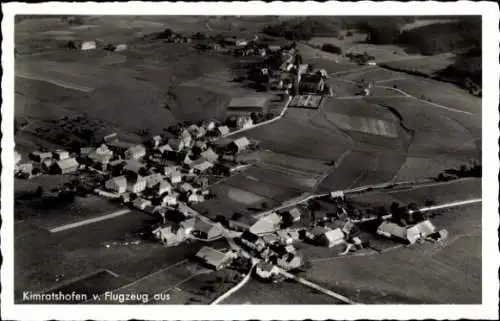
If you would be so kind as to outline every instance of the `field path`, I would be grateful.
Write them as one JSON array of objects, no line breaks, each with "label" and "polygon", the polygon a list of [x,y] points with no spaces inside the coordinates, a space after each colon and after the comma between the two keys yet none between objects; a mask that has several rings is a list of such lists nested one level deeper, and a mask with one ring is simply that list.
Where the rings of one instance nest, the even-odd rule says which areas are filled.
[{"label": "field path", "polygon": [[67,224],[57,227],[53,228],[49,230],[51,233],[56,233],[67,230],[83,226],[94,223],[113,218],[118,217],[131,212],[129,209],[122,209],[109,214],[104,215],[97,217],[85,220],[78,222]]}]

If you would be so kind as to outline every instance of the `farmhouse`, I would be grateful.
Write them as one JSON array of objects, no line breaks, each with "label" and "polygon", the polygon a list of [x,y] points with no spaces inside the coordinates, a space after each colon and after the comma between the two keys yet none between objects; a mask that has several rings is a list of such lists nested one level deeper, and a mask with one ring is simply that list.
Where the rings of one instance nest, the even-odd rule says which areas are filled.
[{"label": "farmhouse", "polygon": [[174,171],[170,176],[170,183],[175,184],[181,183],[182,181],[182,174],[178,171]]},{"label": "farmhouse", "polygon": [[127,44],[119,44],[115,46],[114,49],[115,52],[118,52],[127,50]]},{"label": "farmhouse", "polygon": [[108,180],[105,184],[106,189],[113,191],[119,194],[125,193],[127,188],[127,180],[125,176],[118,176],[120,177],[115,177]]},{"label": "farmhouse", "polygon": [[132,193],[139,193],[145,190],[147,186],[147,180],[143,177],[139,175],[131,175],[131,177],[126,181],[128,182],[127,187],[127,191],[131,192]]},{"label": "farmhouse", "polygon": [[278,258],[276,264],[286,270],[289,270],[298,268],[303,265],[304,261],[303,257],[300,255],[290,253]]},{"label": "farmhouse", "polygon": [[220,136],[222,136],[227,135],[230,131],[229,127],[227,126],[219,126],[218,128],[217,126],[217,131]]},{"label": "farmhouse", "polygon": [[233,98],[228,105],[226,113],[228,117],[239,116],[248,116],[252,113],[267,113],[268,109],[268,98],[263,96],[249,96],[243,97]]},{"label": "farmhouse", "polygon": [[155,191],[157,195],[162,195],[166,193],[171,193],[172,191],[172,186],[168,181],[164,180],[160,181],[155,187]]},{"label": "farmhouse", "polygon": [[405,228],[393,223],[389,222],[382,222],[378,228],[377,230],[377,234],[384,236],[388,238],[394,238],[399,240],[400,241],[408,242],[406,230]]},{"label": "farmhouse", "polygon": [[139,198],[135,199],[133,203],[134,207],[138,208],[139,209],[144,210],[146,207],[151,205],[151,201],[138,197]]},{"label": "farmhouse", "polygon": [[68,158],[56,162],[53,166],[53,168],[56,173],[63,174],[73,173],[74,172],[78,170],[79,164],[74,158]]},{"label": "farmhouse", "polygon": [[242,244],[251,249],[258,250],[258,251],[262,250],[265,246],[266,245],[262,238],[258,238],[260,237],[249,230],[246,230],[240,235]]},{"label": "farmhouse", "polygon": [[260,219],[254,224],[250,227],[250,231],[255,234],[262,234],[276,232],[274,231],[280,230],[279,229],[281,222],[281,218],[278,214],[274,212]]},{"label": "farmhouse", "polygon": [[205,246],[197,252],[196,257],[202,263],[216,270],[220,270],[225,267],[229,265],[232,261],[234,257],[229,253],[224,253],[210,247]]},{"label": "farmhouse", "polygon": [[253,121],[251,117],[247,116],[240,116],[242,117],[238,117],[236,123],[236,127],[239,129],[249,128],[252,127],[253,123]]},{"label": "farmhouse", "polygon": [[196,220],[195,226],[194,227],[192,231],[196,233],[198,237],[208,240],[210,240],[220,235],[221,235],[221,231],[218,229],[216,225],[207,223],[201,220]]},{"label": "farmhouse", "polygon": [[235,154],[241,152],[245,150],[249,147],[250,143],[250,141],[245,137],[241,137],[231,142],[228,146],[229,151]]},{"label": "farmhouse", "polygon": [[210,148],[201,153],[201,157],[206,160],[212,163],[214,163],[218,160],[219,156],[218,154],[214,152],[214,151]]},{"label": "farmhouse", "polygon": [[96,42],[94,41],[85,41],[81,43],[80,49],[83,51],[87,50],[91,50],[96,49]]},{"label": "farmhouse", "polygon": [[301,217],[302,213],[300,209],[296,207],[294,207],[286,211],[281,213],[282,216],[284,221],[295,222],[299,221]]},{"label": "farmhouse", "polygon": [[204,202],[205,199],[204,196],[196,193],[191,193],[188,197],[188,203],[192,204],[195,203],[199,203]]},{"label": "farmhouse", "polygon": [[172,138],[171,137],[168,141],[168,145],[170,146],[172,150],[177,152],[181,151],[184,147],[184,141],[180,139]]},{"label": "farmhouse", "polygon": [[193,168],[194,172],[194,173],[199,175],[204,173],[208,170],[214,166],[214,164],[202,158],[200,159],[195,161],[190,164],[191,168]]},{"label": "farmhouse", "polygon": [[175,195],[167,194],[169,195],[165,195],[162,200],[162,204],[168,206],[173,206],[177,205],[177,197]]},{"label": "farmhouse", "polygon": [[262,263],[257,264],[255,272],[256,272],[257,276],[265,280],[271,279],[275,276],[279,274],[279,271],[277,267],[269,263],[264,262],[260,262]]},{"label": "farmhouse", "polygon": [[154,237],[158,240],[162,242],[166,246],[174,246],[179,244],[185,240],[185,233],[183,227],[162,226],[164,227],[159,227],[152,232]]},{"label": "farmhouse", "polygon": [[316,234],[315,240],[318,245],[327,246],[327,247],[331,247],[344,243],[345,238],[344,234],[340,228],[339,228],[332,230],[328,230],[321,234],[317,235]]},{"label": "farmhouse", "polygon": [[408,240],[410,244],[413,244],[420,240],[423,240],[429,236],[437,231],[435,227],[429,220],[425,220],[407,229],[406,235]]},{"label": "farmhouse", "polygon": [[52,158],[52,154],[51,152],[47,152],[35,151],[30,154],[30,159],[31,159],[36,162],[42,163],[45,159],[50,159]]},{"label": "farmhouse", "polygon": [[299,92],[304,93],[318,93],[323,92],[325,84],[323,77],[319,74],[317,73],[315,74],[307,74],[302,76],[299,83]]},{"label": "farmhouse", "polygon": [[21,174],[28,175],[28,177],[31,176],[31,175],[33,171],[33,164],[29,162],[27,163],[22,163],[17,165],[15,169],[16,170],[16,174]]},{"label": "farmhouse", "polygon": [[54,159],[55,158],[57,160],[61,160],[69,158],[69,152],[64,150],[58,149],[53,152]]},{"label": "farmhouse", "polygon": [[15,163],[16,165],[20,162],[22,158],[20,154],[16,151],[15,152]]},{"label": "farmhouse", "polygon": [[142,145],[137,145],[129,148],[125,153],[125,158],[130,159],[134,159],[136,160],[141,158],[145,156],[146,154],[146,150],[144,146]]}]

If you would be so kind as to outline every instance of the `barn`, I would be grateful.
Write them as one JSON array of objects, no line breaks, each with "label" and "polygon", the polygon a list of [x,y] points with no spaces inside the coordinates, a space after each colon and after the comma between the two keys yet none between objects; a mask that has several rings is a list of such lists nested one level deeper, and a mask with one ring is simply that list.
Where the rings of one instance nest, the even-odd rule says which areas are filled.
[{"label": "barn", "polygon": [[228,105],[226,115],[230,117],[248,116],[253,113],[267,113],[268,107],[269,98],[264,96],[248,96],[242,97],[233,98]]}]

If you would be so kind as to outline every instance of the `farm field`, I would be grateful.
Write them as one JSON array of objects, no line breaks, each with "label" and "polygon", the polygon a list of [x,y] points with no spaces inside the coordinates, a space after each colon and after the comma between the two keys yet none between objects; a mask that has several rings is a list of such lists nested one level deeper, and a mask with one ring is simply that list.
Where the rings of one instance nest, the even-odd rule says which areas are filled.
[{"label": "farm field", "polygon": [[[185,259],[187,255],[194,254],[204,244],[192,243],[186,243],[173,248],[166,248],[157,243],[141,239],[138,233],[157,221],[142,212],[133,210],[131,213],[103,221],[56,233],[51,233],[32,224],[29,218],[16,224],[15,254],[16,266],[15,278],[16,298],[20,295],[19,291],[26,290],[37,291],[52,288],[57,284],[55,280],[57,274],[64,274],[63,281],[70,280],[102,270],[108,270],[126,280],[125,284],[160,270]],[[214,247],[218,244],[216,240]]]},{"label": "farm field", "polygon": [[428,57],[417,57],[409,59],[399,60],[384,63],[383,66],[385,66],[403,71],[418,72],[426,74],[430,76],[434,75],[435,73],[444,69],[455,62],[455,55],[451,53],[447,53],[445,54],[435,55]]},{"label": "farm field", "polygon": [[[316,291],[294,281],[286,281],[279,283],[264,283],[255,279],[251,279],[246,285],[226,300],[221,303],[224,304],[342,304],[339,301],[322,293],[316,292]],[[335,291],[337,289],[331,288]]]},{"label": "farm field", "polygon": [[431,199],[437,204],[456,201],[465,200],[476,198],[481,198],[481,179],[472,178],[470,179],[464,179],[457,181],[452,181],[433,185],[425,187],[417,187],[407,190],[390,192],[390,194],[405,203],[414,202],[418,204],[424,204],[426,200]]}]

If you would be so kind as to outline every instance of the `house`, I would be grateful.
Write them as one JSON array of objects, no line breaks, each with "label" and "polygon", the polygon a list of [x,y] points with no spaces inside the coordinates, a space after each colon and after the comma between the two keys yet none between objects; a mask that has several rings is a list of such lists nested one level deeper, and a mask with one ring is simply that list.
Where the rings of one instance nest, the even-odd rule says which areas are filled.
[{"label": "house", "polygon": [[162,175],[159,173],[154,173],[152,174],[145,177],[145,178],[147,182],[146,184],[147,188],[152,188],[159,184],[163,179]]},{"label": "house", "polygon": [[163,153],[170,151],[174,151],[174,150],[169,144],[165,144],[157,147],[157,152],[158,150],[161,154],[165,154]]},{"label": "house", "polygon": [[152,137],[151,142],[152,147],[154,148],[158,148],[160,145],[162,141],[162,137],[159,135],[155,135],[157,136]]},{"label": "house", "polygon": [[72,173],[78,170],[79,164],[76,160],[75,158],[68,158],[66,159],[60,160],[56,162],[53,164],[53,168],[55,172],[61,174],[65,174]]},{"label": "house", "polygon": [[79,150],[79,154],[82,156],[86,156],[88,155],[96,149],[92,147],[81,147]]},{"label": "house", "polygon": [[155,187],[155,193],[158,195],[162,195],[166,193],[171,193],[172,191],[172,186],[168,181],[164,180],[161,180]]},{"label": "house", "polygon": [[133,202],[133,206],[139,209],[144,210],[146,207],[151,205],[151,201],[138,197]]},{"label": "house", "polygon": [[56,161],[51,158],[45,158],[41,163],[41,165],[42,169],[48,172],[52,171],[57,172],[56,168],[54,166]]},{"label": "house", "polygon": [[85,41],[81,43],[81,45],[80,49],[83,51],[96,49],[96,42],[94,41]]},{"label": "house", "polygon": [[211,240],[221,235],[221,230],[214,224],[210,224],[198,219],[197,221],[196,219],[195,225],[193,229],[193,233],[196,234],[197,237],[208,240]]},{"label": "house", "polygon": [[165,195],[162,200],[162,204],[165,206],[174,206],[178,204],[176,195],[169,194],[167,195]]},{"label": "house", "polygon": [[115,46],[114,49],[115,52],[119,52],[127,50],[127,44],[119,44]]},{"label": "house", "polygon": [[125,176],[118,176],[120,177],[115,177],[108,180],[105,184],[106,189],[113,191],[119,194],[125,193],[127,189],[127,180]]},{"label": "house", "polygon": [[269,99],[265,96],[257,96],[253,95],[255,96],[237,97],[232,99],[228,105],[226,115],[229,117],[249,116],[252,113],[261,113],[265,114],[268,110],[268,105]]},{"label": "house", "polygon": [[276,243],[280,241],[278,234],[265,234],[267,235],[263,235],[262,238],[266,244],[272,244]]},{"label": "house", "polygon": [[205,199],[204,196],[196,193],[193,193],[188,196],[188,202],[191,204],[195,203],[199,203],[204,202]]},{"label": "house", "polygon": [[53,152],[53,157],[57,160],[61,160],[69,158],[69,152],[64,150],[58,149]]},{"label": "house", "polygon": [[140,193],[144,191],[146,189],[147,185],[147,180],[143,177],[139,175],[135,174],[136,175],[130,175],[130,177],[127,181],[127,191],[128,191],[132,193]]},{"label": "house", "polygon": [[190,167],[194,169],[194,173],[198,175],[205,173],[209,169],[214,167],[214,164],[202,158],[192,162],[190,165]]},{"label": "house", "polygon": [[190,218],[184,219],[181,223],[180,221],[180,225],[184,228],[186,235],[192,233],[196,224],[196,219],[192,217]]},{"label": "house", "polygon": [[112,151],[109,151],[109,153],[99,152],[99,149],[96,149],[88,155],[88,159],[92,162],[93,165],[98,167],[102,169],[105,169],[108,163],[109,163],[113,156]]},{"label": "house", "polygon": [[194,187],[189,183],[186,182],[182,184],[179,187],[179,191],[183,193],[185,193],[192,192],[194,189]]},{"label": "house", "polygon": [[250,227],[250,231],[255,234],[260,234],[271,233],[276,231],[279,230],[282,220],[280,216],[276,213],[274,212],[270,214],[265,216],[260,219]]},{"label": "house", "polygon": [[314,93],[323,92],[325,84],[325,82],[323,78],[320,74],[304,74],[306,75],[302,75],[299,84],[299,91],[302,93]]},{"label": "house", "polygon": [[169,179],[171,184],[178,184],[182,182],[182,174],[178,171],[176,171],[171,174]]},{"label": "house", "polygon": [[250,145],[250,141],[245,137],[241,137],[237,139],[232,141],[228,146],[228,150],[234,154],[241,152],[247,149]]},{"label": "house", "polygon": [[175,246],[179,244],[186,239],[186,235],[182,227],[164,226],[156,229],[152,231],[153,236],[158,240],[162,242],[166,246]]},{"label": "house", "polygon": [[279,275],[279,270],[275,265],[265,262],[261,262],[256,265],[256,267],[255,272],[258,277],[265,280],[270,280]]},{"label": "house", "polygon": [[144,165],[137,160],[133,159],[130,159],[125,161],[124,170],[125,172],[130,173],[138,174],[141,169],[143,166]]},{"label": "house", "polygon": [[227,266],[232,262],[235,257],[230,253],[224,253],[218,250],[214,249],[210,247],[205,246],[196,253],[196,258],[204,264],[216,270],[220,270]]},{"label": "house", "polygon": [[247,116],[240,116],[242,117],[238,117],[236,123],[236,127],[239,129],[249,128],[253,126],[253,121],[251,117]]},{"label": "house", "polygon": [[286,230],[278,230],[275,235],[276,235],[281,244],[292,244],[295,240],[291,234]]},{"label": "house", "polygon": [[33,171],[33,164],[29,162],[27,163],[22,163],[17,165],[15,169],[17,175],[18,174],[22,174],[31,176],[31,175]]},{"label": "house", "polygon": [[20,154],[16,151],[14,152],[15,156],[15,165],[17,165],[21,160],[22,159],[21,154]]},{"label": "house", "polygon": [[282,212],[283,220],[285,221],[294,222],[298,222],[301,218],[302,213],[300,209],[296,207],[295,207],[291,209],[283,213]]},{"label": "house", "polygon": [[436,228],[429,220],[425,220],[411,227],[407,228],[406,235],[407,238],[409,243],[412,244],[416,243],[417,241],[424,240],[430,235],[436,232],[437,232]]},{"label": "house", "polygon": [[405,228],[398,225],[390,222],[384,221],[379,226],[377,230],[377,234],[384,236],[388,238],[394,238],[400,241],[407,242],[408,242],[407,235],[407,231]]},{"label": "house", "polygon": [[197,126],[196,124],[192,124],[192,125],[188,127],[188,130],[191,135],[196,138],[200,138],[204,136],[206,133],[206,132],[205,128]]},{"label": "house", "polygon": [[217,126],[217,131],[220,136],[224,136],[228,134],[229,134],[230,130],[228,126],[219,126],[218,128]]},{"label": "house", "polygon": [[278,257],[276,264],[280,267],[286,270],[288,270],[295,269],[300,267],[304,264],[304,260],[302,255],[301,255],[289,253],[279,258]]},{"label": "house", "polygon": [[144,146],[142,145],[137,145],[130,147],[125,153],[125,158],[128,159],[132,159],[136,160],[141,158],[145,156],[146,154],[146,150]]},{"label": "house", "polygon": [[342,191],[334,191],[330,193],[330,198],[333,200],[343,200],[344,198],[344,192]]},{"label": "house", "polygon": [[52,154],[51,152],[47,152],[35,151],[30,154],[30,159],[31,159],[36,162],[42,163],[45,159],[50,159],[52,158]]},{"label": "house", "polygon": [[268,45],[267,47],[270,52],[277,52],[281,50],[281,46],[279,45]]},{"label": "house", "polygon": [[189,147],[191,147],[193,143],[193,137],[188,130],[183,130],[180,138],[183,142],[184,146]]},{"label": "house", "polygon": [[167,178],[169,177],[178,170],[178,167],[176,166],[165,166],[163,169],[163,173]]},{"label": "house", "polygon": [[185,145],[183,140],[182,139],[174,138],[170,138],[167,142],[173,151],[179,152],[184,149]]},{"label": "house", "polygon": [[262,238],[259,238],[259,236],[253,233],[249,230],[245,230],[241,235],[240,237],[241,239],[241,243],[248,248],[255,250],[260,251],[265,248],[266,245]]},{"label": "house", "polygon": [[206,149],[208,150],[203,151],[200,155],[202,158],[212,163],[214,163],[218,160],[219,156],[219,155],[210,148]]},{"label": "house", "polygon": [[203,121],[202,123],[202,127],[206,129],[207,131],[211,131],[215,129],[216,127],[216,123],[213,121]]},{"label": "house", "polygon": [[315,236],[315,242],[319,245],[330,247],[337,246],[335,245],[343,244],[345,241],[345,236],[341,229],[337,228],[338,229],[329,230],[325,231],[325,232]]}]

